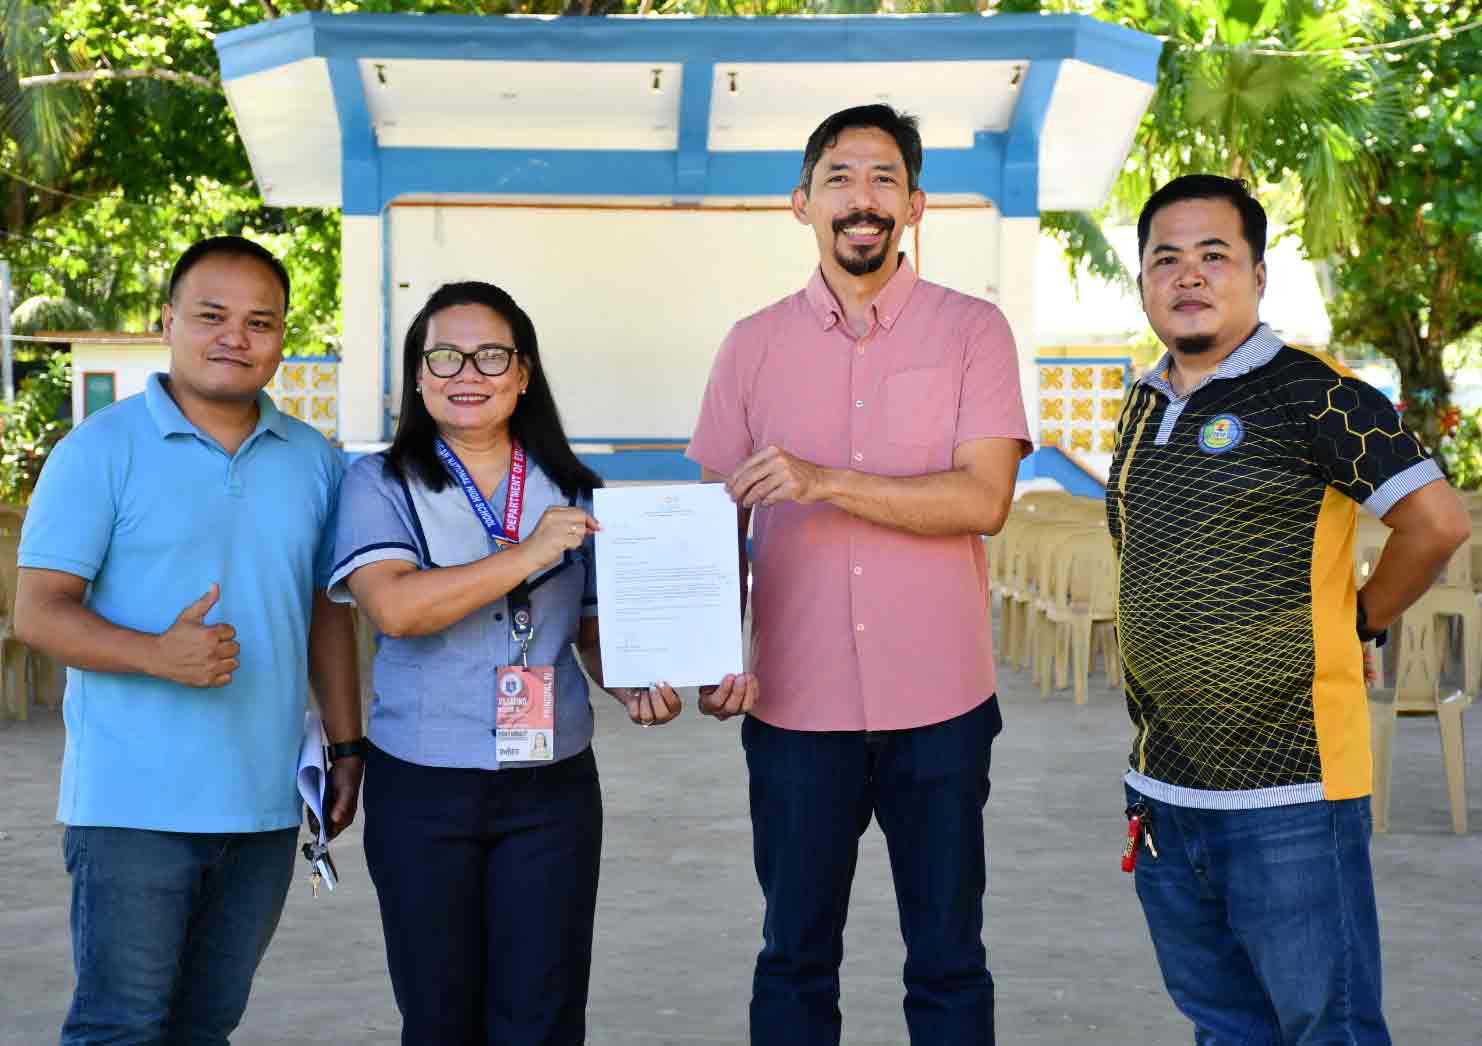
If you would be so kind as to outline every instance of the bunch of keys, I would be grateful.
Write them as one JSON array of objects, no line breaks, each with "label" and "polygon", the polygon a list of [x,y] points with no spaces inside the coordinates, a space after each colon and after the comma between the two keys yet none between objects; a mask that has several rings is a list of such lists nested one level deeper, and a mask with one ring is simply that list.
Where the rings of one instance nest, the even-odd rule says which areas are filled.
[{"label": "bunch of keys", "polygon": [[303,843],[302,852],[312,869],[309,879],[313,897],[318,899],[321,882],[331,892],[337,887],[337,871],[327,846],[316,841]]},{"label": "bunch of keys", "polygon": [[1143,802],[1139,800],[1126,808],[1125,813],[1128,819],[1128,833],[1121,861],[1121,871],[1128,873],[1134,872],[1137,856],[1137,849],[1139,841],[1145,846],[1155,860],[1159,856],[1153,840],[1152,829],[1153,818],[1150,808]]}]

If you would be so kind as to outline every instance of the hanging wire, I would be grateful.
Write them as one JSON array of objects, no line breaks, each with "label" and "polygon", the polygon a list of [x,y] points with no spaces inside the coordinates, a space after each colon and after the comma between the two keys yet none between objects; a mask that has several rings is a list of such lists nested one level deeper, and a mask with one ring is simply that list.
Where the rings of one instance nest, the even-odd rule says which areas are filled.
[{"label": "hanging wire", "polygon": [[1270,48],[1250,48],[1247,53],[1277,57],[1313,57],[1335,55],[1357,55],[1405,49],[1438,39],[1449,40],[1482,27],[1482,19],[1478,19],[1453,29],[1449,28],[1385,43],[1303,51],[1292,51]]},{"label": "hanging wire", "polygon": [[107,338],[91,337],[71,339],[62,339],[10,334],[10,340],[16,342],[48,344],[71,343],[84,343],[90,345],[134,345],[159,337],[159,331],[145,331],[138,337],[121,337]]},{"label": "hanging wire", "polygon": [[[137,203],[118,197],[87,197],[43,185],[0,165],[0,176],[9,177],[40,191],[64,198],[95,205],[106,203],[141,211],[154,211],[158,209],[150,205]],[[261,235],[285,235],[294,231],[298,225],[285,216],[275,223],[261,227],[253,226],[253,233]],[[68,248],[0,230],[0,234],[54,247],[65,252]]]},{"label": "hanging wire", "polygon": [[27,242],[65,253],[79,255],[92,259],[107,258],[111,256],[101,253],[92,253],[33,237],[0,229],[0,237]]},{"label": "hanging wire", "polygon": [[26,177],[8,168],[0,167],[0,174],[40,191],[60,197],[92,203],[101,202],[106,197],[87,197],[50,187]]},{"label": "hanging wire", "polygon": [[1457,27],[1448,28],[1384,43],[1305,50],[1293,50],[1238,46],[1215,42],[1208,44],[1193,43],[1167,35],[1149,34],[1165,44],[1170,43],[1181,49],[1197,51],[1226,51],[1273,57],[1300,58],[1345,55],[1351,56],[1407,49],[1434,40],[1451,40],[1482,27],[1482,18]]}]

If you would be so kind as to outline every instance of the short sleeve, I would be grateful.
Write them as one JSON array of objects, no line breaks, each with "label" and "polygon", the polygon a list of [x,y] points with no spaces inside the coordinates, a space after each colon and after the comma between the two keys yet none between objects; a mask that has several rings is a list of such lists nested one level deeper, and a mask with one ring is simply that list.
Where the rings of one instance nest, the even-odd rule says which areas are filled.
[{"label": "short sleeve", "polygon": [[1022,457],[1032,451],[1020,382],[1018,354],[1011,329],[1001,310],[989,305],[985,321],[969,340],[965,352],[962,386],[958,412],[955,445],[982,438],[1006,438],[1020,440]]},{"label": "short sleeve", "polygon": [[101,568],[110,547],[117,511],[115,485],[112,481],[114,448],[105,444],[90,446],[86,433],[80,430],[61,440],[51,451],[42,470],[26,514],[18,554],[18,566],[64,572],[92,582]]},{"label": "short sleeve", "polygon": [[407,508],[397,508],[401,485],[386,471],[384,455],[378,454],[360,459],[348,469],[340,485],[332,554],[333,562],[326,587],[331,600],[343,603],[353,603],[346,581],[357,569],[375,562],[394,560],[419,564],[421,560],[417,538],[406,515]]},{"label": "short sleeve", "polygon": [[338,517],[339,497],[345,474],[343,455],[331,446],[327,451],[325,468],[329,499],[329,511],[326,517],[326,522],[321,532],[316,557],[316,570],[315,577],[316,587],[328,589],[336,560],[335,548]]},{"label": "short sleeve", "polygon": [[1357,378],[1336,373],[1320,401],[1313,404],[1312,452],[1319,473],[1325,481],[1377,516],[1385,516],[1403,497],[1444,476],[1417,438],[1404,427],[1397,409],[1382,393]]},{"label": "short sleeve", "polygon": [[732,328],[722,345],[713,364],[702,402],[697,426],[686,453],[689,459],[716,473],[727,475],[752,454],[754,443],[748,422],[740,358],[745,338],[742,325],[738,324]]}]

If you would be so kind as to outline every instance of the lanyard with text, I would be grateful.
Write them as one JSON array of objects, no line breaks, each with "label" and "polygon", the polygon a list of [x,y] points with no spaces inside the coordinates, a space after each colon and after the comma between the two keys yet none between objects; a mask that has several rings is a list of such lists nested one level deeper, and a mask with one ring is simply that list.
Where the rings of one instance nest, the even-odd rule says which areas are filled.
[{"label": "lanyard with text", "polygon": [[519,527],[522,513],[526,473],[526,455],[522,446],[516,441],[512,445],[504,518],[501,524],[466,468],[447,444],[439,436],[434,443],[436,454],[458,481],[473,510],[496,547],[497,552],[519,543]]},{"label": "lanyard with text", "polygon": [[[496,553],[518,544],[520,522],[522,513],[527,464],[525,451],[518,441],[512,442],[511,459],[503,524],[499,521],[466,468],[447,444],[440,437],[435,440],[436,453],[460,484],[472,508],[495,545]],[[512,635],[521,645],[521,665],[528,665],[528,647],[534,633],[529,584],[523,581],[506,596],[511,616]]]},{"label": "lanyard with text", "polygon": [[[550,665],[529,666],[528,651],[534,632],[530,582],[523,580],[506,595],[511,621],[511,635],[521,646],[520,666],[501,666],[496,672],[496,754],[501,762],[551,761],[555,746],[554,701],[554,667]],[[440,438],[435,441],[435,452],[460,484],[467,499],[495,547],[496,554],[518,543],[527,469],[526,453],[518,441],[512,444],[504,518],[501,524],[456,453]]]}]

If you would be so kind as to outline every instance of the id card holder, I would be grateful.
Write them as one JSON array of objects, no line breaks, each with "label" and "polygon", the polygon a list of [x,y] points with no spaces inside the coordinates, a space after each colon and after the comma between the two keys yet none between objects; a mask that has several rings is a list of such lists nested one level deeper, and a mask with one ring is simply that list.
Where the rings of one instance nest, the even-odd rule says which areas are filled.
[{"label": "id card holder", "polygon": [[496,754],[501,762],[535,762],[552,760],[554,752],[554,666],[540,666],[511,665],[498,668],[496,683]]}]

